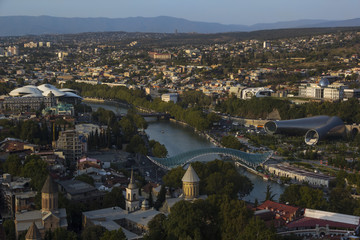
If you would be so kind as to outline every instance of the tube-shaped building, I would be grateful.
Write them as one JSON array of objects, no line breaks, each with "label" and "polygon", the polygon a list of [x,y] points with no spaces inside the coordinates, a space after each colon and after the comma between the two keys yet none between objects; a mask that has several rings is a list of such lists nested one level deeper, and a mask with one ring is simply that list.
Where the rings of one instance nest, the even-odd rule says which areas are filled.
[{"label": "tube-shaped building", "polygon": [[300,119],[286,120],[270,121],[266,123],[264,127],[266,132],[272,134],[278,133],[282,134],[286,134],[299,135],[305,134],[305,143],[309,145],[314,145],[320,140],[330,135],[334,135],[341,136],[345,134],[345,126],[343,122],[339,117],[333,116],[334,117],[326,116],[314,116],[316,117],[302,118]]}]

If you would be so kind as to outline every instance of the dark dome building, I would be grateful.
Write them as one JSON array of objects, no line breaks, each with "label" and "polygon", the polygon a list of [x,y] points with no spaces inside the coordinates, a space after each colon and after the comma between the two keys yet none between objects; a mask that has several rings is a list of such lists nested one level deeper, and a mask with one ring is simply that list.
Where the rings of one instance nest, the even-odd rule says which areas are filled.
[{"label": "dark dome building", "polygon": [[337,136],[343,136],[345,133],[345,126],[343,122],[339,117],[335,116],[313,116],[315,117],[303,118],[290,120],[268,121],[264,126],[266,132],[270,134],[277,134],[275,133],[294,135],[300,135],[305,134],[304,140],[307,145],[313,145],[317,144],[320,140],[325,138],[330,135]]},{"label": "dark dome building", "polygon": [[330,84],[329,80],[326,78],[322,78],[319,83],[319,86],[322,87],[328,87]]}]

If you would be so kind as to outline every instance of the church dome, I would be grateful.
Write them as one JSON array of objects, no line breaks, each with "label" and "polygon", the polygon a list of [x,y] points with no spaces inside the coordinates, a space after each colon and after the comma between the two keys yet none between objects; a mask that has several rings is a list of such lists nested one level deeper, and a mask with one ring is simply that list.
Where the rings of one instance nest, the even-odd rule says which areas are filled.
[{"label": "church dome", "polygon": [[191,165],[190,164],[187,170],[182,179],[182,182],[186,182],[191,183],[200,182],[200,180],[198,176],[195,171]]},{"label": "church dome", "polygon": [[131,189],[136,189],[137,187],[136,182],[135,184],[135,180],[133,174],[133,170],[131,170],[131,174],[130,183],[128,184],[128,188]]},{"label": "church dome", "polygon": [[57,187],[54,182],[51,176],[49,174],[44,184],[42,189],[42,193],[57,193],[58,191]]},{"label": "church dome", "polygon": [[330,84],[328,79],[326,78],[322,78],[319,83],[319,86],[322,87],[326,87]]}]

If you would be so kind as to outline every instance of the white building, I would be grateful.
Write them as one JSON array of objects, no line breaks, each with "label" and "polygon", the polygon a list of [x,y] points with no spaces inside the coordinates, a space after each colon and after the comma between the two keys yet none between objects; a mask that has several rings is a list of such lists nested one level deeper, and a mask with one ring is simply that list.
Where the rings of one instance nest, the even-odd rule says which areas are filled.
[{"label": "white building", "polygon": [[139,189],[136,184],[133,175],[133,171],[132,169],[131,174],[130,182],[126,190],[126,202],[125,200],[126,205],[126,209],[128,212],[132,212],[137,210],[140,208],[139,195]]},{"label": "white building", "polygon": [[165,93],[167,94],[162,94],[161,99],[162,101],[167,102],[174,101],[172,102],[177,103],[178,99],[178,93]]},{"label": "white building", "polygon": [[263,49],[267,49],[271,47],[271,43],[268,41],[264,41],[263,44]]},{"label": "white building", "polygon": [[232,86],[234,87],[230,87],[229,92],[230,94],[234,94],[237,98],[246,99],[250,99],[253,97],[267,97],[272,95],[270,94],[274,91],[268,88],[261,87],[255,88],[247,88],[243,86]]},{"label": "white building", "polygon": [[251,99],[253,97],[267,97],[272,95],[270,94],[274,91],[268,88],[258,87],[260,88],[247,88],[243,90],[242,91],[242,99]]},{"label": "white building", "polygon": [[293,167],[289,165],[281,164],[270,164],[265,166],[269,173],[274,175],[278,177],[287,177],[299,182],[302,182],[307,183],[314,186],[322,186],[329,187],[329,182],[334,178],[320,173],[317,173],[306,171],[302,169]]},{"label": "white building", "polygon": [[344,97],[344,90],[348,88],[346,85],[340,83],[336,83],[330,84],[327,78],[322,78],[318,84],[301,84],[299,87],[299,96],[301,97],[312,98],[330,100],[334,101],[338,100],[342,100]]}]

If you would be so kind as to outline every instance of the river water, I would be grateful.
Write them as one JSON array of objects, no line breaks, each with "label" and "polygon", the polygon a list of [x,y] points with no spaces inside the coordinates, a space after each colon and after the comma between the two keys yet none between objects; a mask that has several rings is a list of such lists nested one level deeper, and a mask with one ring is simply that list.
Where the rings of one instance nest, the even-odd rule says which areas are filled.
[{"label": "river water", "polygon": [[[149,127],[145,131],[151,140],[153,139],[165,145],[168,151],[168,156],[173,156],[187,151],[210,147],[215,147],[212,143],[204,137],[200,136],[194,132],[192,128],[168,121],[164,120],[156,120],[156,118],[146,118]],[[271,185],[272,193],[275,194],[274,200],[278,199],[280,195],[284,190],[284,186],[272,181],[264,181],[261,177],[251,173],[242,168],[239,168],[239,172],[249,178],[254,185],[253,191],[247,196],[243,198],[244,200],[254,202],[256,198],[261,203],[265,198],[265,194],[267,185]],[[126,113],[127,109],[121,106],[117,106],[116,104],[101,103],[85,102],[95,110],[101,106],[105,109],[114,111],[116,114],[121,113]],[[219,158],[217,155],[210,155],[196,159],[199,161],[207,161]]]}]

